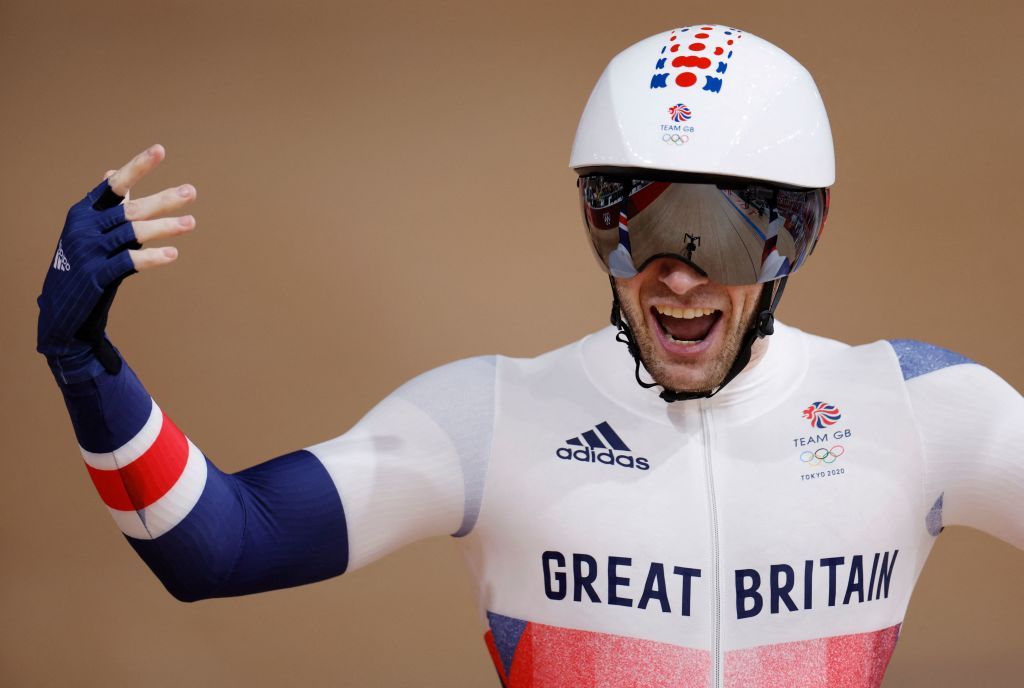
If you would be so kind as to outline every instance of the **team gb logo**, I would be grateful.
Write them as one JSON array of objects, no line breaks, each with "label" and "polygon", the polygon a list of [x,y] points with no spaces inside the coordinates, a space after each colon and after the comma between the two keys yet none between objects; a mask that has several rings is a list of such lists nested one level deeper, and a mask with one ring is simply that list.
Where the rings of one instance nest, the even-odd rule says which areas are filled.
[{"label": "team gb logo", "polygon": [[837,406],[821,401],[815,401],[803,411],[803,417],[809,420],[812,427],[822,429],[827,427],[833,425],[841,419],[841,412]]}]

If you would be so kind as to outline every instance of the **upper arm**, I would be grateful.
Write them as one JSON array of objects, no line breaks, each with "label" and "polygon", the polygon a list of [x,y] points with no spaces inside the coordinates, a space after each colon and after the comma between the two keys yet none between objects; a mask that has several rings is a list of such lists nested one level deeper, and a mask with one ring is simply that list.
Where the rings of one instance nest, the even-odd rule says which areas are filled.
[{"label": "upper arm", "polygon": [[1024,549],[1024,442],[1024,398],[995,373],[956,354],[923,343],[902,341],[892,343],[900,360],[913,410],[920,432],[927,469],[925,481],[928,498],[936,503],[930,526],[935,534],[943,524],[972,526],[991,534]]},{"label": "upper arm", "polygon": [[428,372],[408,382],[383,400],[350,430],[337,438],[307,448],[322,461],[342,500],[348,533],[349,569],[358,568],[409,542],[439,534],[465,535],[472,529],[479,507],[493,429],[495,365],[494,356],[456,361]]}]

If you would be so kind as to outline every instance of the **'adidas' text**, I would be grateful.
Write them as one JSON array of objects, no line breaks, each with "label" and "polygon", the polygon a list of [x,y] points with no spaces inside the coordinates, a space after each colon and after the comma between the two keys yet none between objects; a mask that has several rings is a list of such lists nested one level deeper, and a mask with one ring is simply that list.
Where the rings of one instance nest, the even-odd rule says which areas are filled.
[{"label": "'adidas' text", "polygon": [[616,465],[628,468],[636,468],[640,470],[649,470],[649,465],[648,459],[644,457],[634,457],[628,454],[617,454],[608,449],[596,450],[590,447],[583,447],[572,449],[568,447],[561,447],[555,450],[555,454],[559,459],[601,463],[608,465]]}]

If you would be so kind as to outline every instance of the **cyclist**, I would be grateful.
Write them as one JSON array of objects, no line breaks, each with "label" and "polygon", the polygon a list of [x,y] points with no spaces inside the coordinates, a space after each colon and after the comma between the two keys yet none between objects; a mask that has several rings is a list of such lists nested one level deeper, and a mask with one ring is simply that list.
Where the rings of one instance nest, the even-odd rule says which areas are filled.
[{"label": "cyclist", "polygon": [[157,405],[104,333],[108,310],[123,277],[174,262],[176,249],[142,246],[189,231],[196,220],[180,213],[197,194],[190,184],[124,202],[127,192],[165,156],[153,145],[109,177],[71,208],[40,297],[39,344],[61,389],[92,481],[128,541],[174,596],[184,600],[251,593],[316,581],[360,567],[413,540],[444,533],[458,536],[480,587],[485,640],[504,686],[660,685],[880,685],[918,574],[944,523],[967,524],[1024,547],[1024,463],[1013,450],[1024,440],[1024,401],[995,374],[955,353],[906,340],[852,347],[775,323],[774,314],[788,277],[803,265],[822,233],[834,171],[831,135],[822,101],[808,72],[779,48],[736,28],[701,24],[651,36],[611,60],[584,110],[572,154],[588,236],[613,290],[612,326],[535,359],[484,357],[450,363],[402,385],[345,434],[229,475],[218,470]]}]

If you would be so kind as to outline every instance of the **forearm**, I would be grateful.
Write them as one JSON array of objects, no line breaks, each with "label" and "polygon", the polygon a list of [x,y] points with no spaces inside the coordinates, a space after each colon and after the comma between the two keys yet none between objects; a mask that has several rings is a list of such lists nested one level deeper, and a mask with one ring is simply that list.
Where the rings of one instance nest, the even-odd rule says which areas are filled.
[{"label": "forearm", "polygon": [[175,597],[188,601],[211,597],[237,595],[302,584],[343,573],[347,562],[347,536],[340,498],[320,460],[307,451],[293,452],[232,475],[218,471],[158,407],[129,366],[124,364],[117,374],[105,373],[71,384],[57,377],[89,472],[100,495],[131,545]]}]

